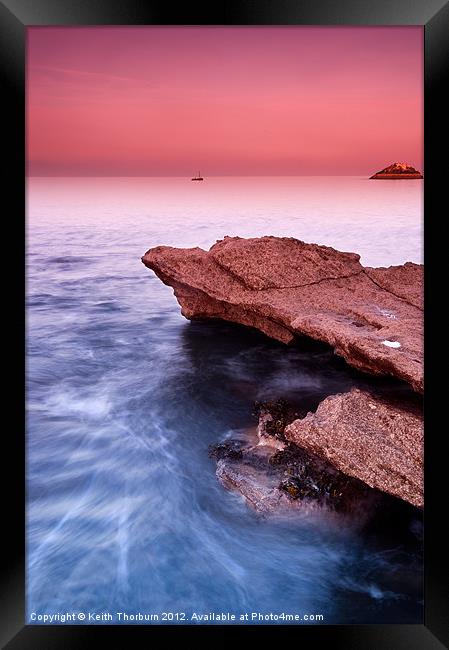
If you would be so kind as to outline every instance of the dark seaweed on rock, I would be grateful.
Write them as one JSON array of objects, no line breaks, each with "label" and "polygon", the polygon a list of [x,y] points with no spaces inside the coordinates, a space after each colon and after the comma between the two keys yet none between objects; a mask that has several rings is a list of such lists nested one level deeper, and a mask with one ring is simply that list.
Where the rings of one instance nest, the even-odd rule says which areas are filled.
[{"label": "dark seaweed on rock", "polygon": [[208,454],[210,458],[214,458],[218,460],[223,458],[227,458],[233,460],[238,460],[242,459],[243,454],[242,449],[243,444],[239,441],[233,440],[229,440],[221,443],[210,444],[208,450]]},{"label": "dark seaweed on rock", "polygon": [[354,501],[368,495],[371,490],[361,482],[346,476],[324,461],[308,453],[294,444],[289,444],[284,450],[275,452],[269,460],[270,464],[284,468],[284,476],[279,484],[279,489],[288,494],[291,499],[314,499],[339,511],[345,512],[349,510]]},{"label": "dark seaweed on rock", "polygon": [[255,402],[254,406],[253,415],[259,419],[264,415],[269,415],[272,419],[265,419],[263,428],[265,434],[272,436],[282,441],[285,441],[284,431],[286,426],[296,420],[306,416],[306,411],[300,412],[296,409],[284,399],[278,399],[273,401],[267,401]]}]

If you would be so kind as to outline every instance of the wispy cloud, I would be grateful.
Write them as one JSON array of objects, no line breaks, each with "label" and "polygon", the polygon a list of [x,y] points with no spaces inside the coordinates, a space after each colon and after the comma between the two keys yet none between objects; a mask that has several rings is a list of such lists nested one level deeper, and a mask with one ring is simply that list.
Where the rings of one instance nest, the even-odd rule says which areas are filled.
[{"label": "wispy cloud", "polygon": [[29,68],[30,73],[34,70],[42,71],[66,75],[77,78],[84,79],[89,78],[110,80],[114,80],[130,82],[137,82],[141,83],[146,81],[144,79],[126,76],[111,74],[108,72],[99,72],[88,70],[80,70],[68,68],[63,68],[54,66],[38,65],[31,64]]}]

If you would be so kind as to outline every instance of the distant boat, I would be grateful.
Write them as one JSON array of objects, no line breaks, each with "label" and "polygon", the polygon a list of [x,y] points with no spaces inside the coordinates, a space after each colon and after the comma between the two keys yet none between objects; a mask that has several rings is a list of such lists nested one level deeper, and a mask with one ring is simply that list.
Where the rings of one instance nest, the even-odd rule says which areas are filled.
[{"label": "distant boat", "polygon": [[198,175],[194,177],[192,177],[191,181],[202,181],[204,180],[202,176],[201,178],[200,172],[198,170]]}]

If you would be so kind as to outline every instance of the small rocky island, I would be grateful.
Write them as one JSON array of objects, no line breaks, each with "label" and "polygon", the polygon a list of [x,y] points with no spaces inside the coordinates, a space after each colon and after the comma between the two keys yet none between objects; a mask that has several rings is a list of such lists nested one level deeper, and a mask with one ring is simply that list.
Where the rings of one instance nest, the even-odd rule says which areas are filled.
[{"label": "small rocky island", "polygon": [[209,454],[217,460],[217,476],[226,487],[240,492],[251,506],[262,513],[287,508],[311,508],[324,505],[336,511],[364,510],[368,499],[377,499],[387,494],[418,507],[423,507],[423,423],[420,397],[423,391],[423,266],[412,263],[384,268],[362,267],[359,255],[293,239],[266,236],[252,239],[225,237],[206,251],[200,248],[182,249],[160,246],[148,250],[141,260],[166,284],[172,287],[185,317],[192,320],[221,319],[252,327],[286,344],[305,336],[327,344],[357,370],[373,375],[394,377],[404,383],[404,399],[364,388],[329,396],[320,403],[315,412],[304,412],[281,400],[256,405],[257,429],[252,439],[226,441],[213,446]]},{"label": "small rocky island", "polygon": [[423,179],[423,175],[413,167],[405,163],[396,162],[392,164],[371,176],[370,179],[390,179],[394,180],[401,179]]}]

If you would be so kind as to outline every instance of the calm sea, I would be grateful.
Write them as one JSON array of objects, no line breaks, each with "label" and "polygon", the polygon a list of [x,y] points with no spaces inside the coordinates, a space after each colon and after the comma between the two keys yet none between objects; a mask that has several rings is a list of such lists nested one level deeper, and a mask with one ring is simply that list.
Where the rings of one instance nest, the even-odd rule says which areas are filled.
[{"label": "calm sea", "polygon": [[27,234],[27,616],[71,612],[184,613],[188,622],[193,612],[324,614],[324,623],[422,622],[420,520],[406,509],[396,521],[362,530],[348,521],[342,526],[324,511],[313,516],[296,516],[286,520],[261,519],[235,494],[225,491],[215,478],[215,462],[207,458],[208,445],[255,425],[251,411],[255,400],[282,396],[309,403],[366,381],[323,346],[302,343],[288,348],[254,332],[225,323],[189,323],[182,316],[171,292],[139,261],[146,249],[160,244],[208,247],[224,236],[283,235],[359,253],[363,264],[377,266],[422,261],[422,181],[371,181],[357,177],[222,178],[193,183],[184,178],[33,178],[28,181]]}]

